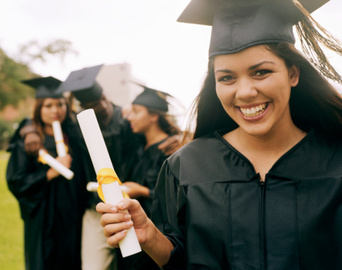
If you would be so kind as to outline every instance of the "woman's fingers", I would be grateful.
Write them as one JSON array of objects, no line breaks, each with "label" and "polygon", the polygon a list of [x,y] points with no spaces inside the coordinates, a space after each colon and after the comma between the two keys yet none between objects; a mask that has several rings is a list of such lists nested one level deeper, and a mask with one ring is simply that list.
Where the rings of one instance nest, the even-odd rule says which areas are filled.
[{"label": "woman's fingers", "polygon": [[96,211],[101,214],[108,213],[112,213],[110,212],[114,213],[117,212],[117,208],[114,206],[110,204],[106,204],[101,202],[96,205]]},{"label": "woman's fingers", "polygon": [[125,212],[117,212],[115,213],[104,213],[101,218],[101,225],[104,226],[108,224],[115,223],[126,222],[130,220],[132,216]]},{"label": "woman's fingers", "polygon": [[128,230],[129,229],[133,226],[133,222],[130,220],[128,220],[123,222],[117,223],[112,223],[105,225],[103,230],[106,237],[110,237],[111,235],[116,234],[124,230]]},{"label": "woman's fingers", "polygon": [[107,242],[109,246],[115,247],[119,247],[119,243],[127,234],[127,230],[123,230],[115,234],[108,237],[107,238]]}]

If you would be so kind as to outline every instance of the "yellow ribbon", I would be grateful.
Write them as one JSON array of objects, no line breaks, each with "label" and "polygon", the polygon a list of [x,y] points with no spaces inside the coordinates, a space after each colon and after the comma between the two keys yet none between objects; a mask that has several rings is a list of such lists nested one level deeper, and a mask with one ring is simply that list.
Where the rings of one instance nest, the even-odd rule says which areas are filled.
[{"label": "yellow ribbon", "polygon": [[[116,173],[113,169],[109,168],[103,168],[101,169],[100,169],[97,175],[97,180],[99,185],[97,189],[97,193],[104,203],[105,201],[105,200],[102,189],[102,184],[108,184],[118,181],[119,185],[121,185],[122,184],[118,177]],[[124,197],[127,198],[129,198],[128,194],[124,192],[122,192]]]},{"label": "yellow ribbon", "polygon": [[66,144],[65,145],[64,140],[59,140],[61,141],[56,141],[55,144],[57,145],[62,143],[63,145],[64,143],[64,147],[66,151],[67,152],[68,152],[68,148]]},{"label": "yellow ribbon", "polygon": [[47,156],[47,152],[44,151],[44,153],[39,155],[38,158],[38,162],[40,162],[44,164],[48,164],[47,163],[44,157],[46,154]]}]

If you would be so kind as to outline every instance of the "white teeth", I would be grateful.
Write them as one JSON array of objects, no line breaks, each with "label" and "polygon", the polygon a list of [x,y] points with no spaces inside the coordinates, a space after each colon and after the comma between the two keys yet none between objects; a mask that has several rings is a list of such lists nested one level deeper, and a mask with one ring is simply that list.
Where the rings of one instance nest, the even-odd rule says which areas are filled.
[{"label": "white teeth", "polygon": [[259,115],[262,114],[267,106],[267,103],[266,103],[250,108],[242,108],[240,107],[241,112],[247,117],[254,117]]}]

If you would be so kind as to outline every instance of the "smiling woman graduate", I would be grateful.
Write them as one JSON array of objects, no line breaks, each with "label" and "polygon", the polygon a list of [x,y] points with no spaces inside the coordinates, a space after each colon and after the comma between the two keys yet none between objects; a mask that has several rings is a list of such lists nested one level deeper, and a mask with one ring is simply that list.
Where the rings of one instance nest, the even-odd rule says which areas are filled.
[{"label": "smiling woman graduate", "polygon": [[[302,1],[302,4],[295,0],[245,0],[233,1],[193,0],[180,17],[179,21],[213,25],[209,54],[208,74],[196,101],[196,128],[193,141],[184,146],[165,161],[158,179],[152,216],[153,222],[145,216],[137,201],[126,199],[114,207],[100,203],[96,209],[103,214],[102,222],[109,244],[114,245],[125,236],[127,228],[133,225],[143,249],[164,269],[342,269],[342,102],[341,95],[331,86],[326,77],[341,82],[341,77],[329,63],[320,48],[320,42],[342,56],[342,45],[315,22],[309,13],[323,5],[327,0]],[[304,51],[309,53],[309,61],[294,46],[293,23],[298,28]],[[131,216],[125,216],[117,210],[128,209]]]}]

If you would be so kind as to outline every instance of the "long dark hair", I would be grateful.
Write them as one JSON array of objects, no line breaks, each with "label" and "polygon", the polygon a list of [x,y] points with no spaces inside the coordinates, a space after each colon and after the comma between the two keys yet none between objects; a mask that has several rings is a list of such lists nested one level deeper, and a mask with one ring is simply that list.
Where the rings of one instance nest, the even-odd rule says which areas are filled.
[{"label": "long dark hair", "polygon": [[170,136],[179,134],[180,132],[180,130],[176,124],[174,119],[172,119],[172,116],[166,113],[159,110],[154,109],[146,107],[149,113],[152,114],[156,114],[159,116],[158,119],[158,124],[161,129]]},{"label": "long dark hair", "polygon": [[[342,100],[341,96],[328,81],[310,63],[292,44],[286,43],[280,43],[278,44],[269,44],[265,46],[277,56],[284,60],[288,68],[294,65],[298,66],[300,70],[300,76],[298,85],[291,90],[290,105],[290,110],[293,121],[296,126],[304,131],[308,131],[312,128],[336,136],[342,136]],[[226,129],[228,132],[238,127],[237,125],[227,114],[223,108],[220,101],[217,96],[215,88],[216,88],[213,64],[214,60],[210,59],[208,65],[208,72],[201,90],[194,103],[192,111],[192,117],[196,119],[196,126],[193,138],[197,138],[206,134],[211,133],[216,130]]]}]

